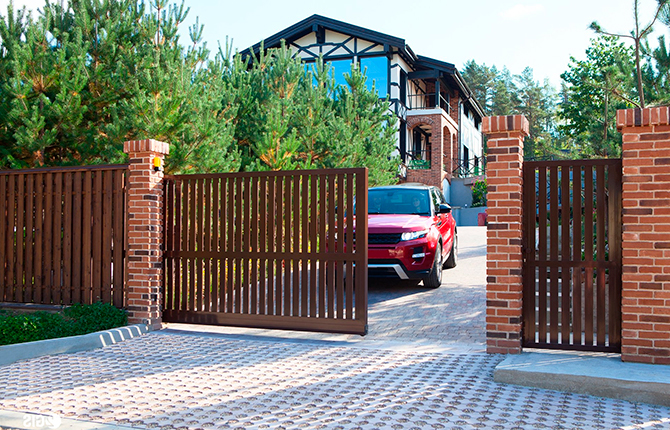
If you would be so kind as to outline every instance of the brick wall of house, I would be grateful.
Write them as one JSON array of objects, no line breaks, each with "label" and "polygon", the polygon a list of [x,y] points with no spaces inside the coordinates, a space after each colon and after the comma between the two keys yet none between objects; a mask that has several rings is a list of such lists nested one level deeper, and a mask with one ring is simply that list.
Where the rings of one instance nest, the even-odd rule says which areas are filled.
[{"label": "brick wall of house", "polygon": [[[407,176],[407,182],[418,182],[442,188],[442,182],[445,176],[444,171],[444,161],[443,154],[446,148],[444,144],[445,120],[441,114],[433,114],[429,115],[418,115],[408,116],[407,121],[407,125],[409,132],[416,127],[422,125],[426,125],[430,126],[431,162],[431,169],[408,169]],[[447,141],[450,136],[446,136]]]},{"label": "brick wall of house", "polygon": [[623,136],[622,158],[623,172],[622,206],[623,220],[622,254],[623,264],[622,287],[622,357],[624,361],[670,364],[670,113],[667,107],[621,110],[617,112],[617,126]]},{"label": "brick wall of house", "polygon": [[491,353],[521,353],[522,293],[522,188],[523,142],[529,131],[529,123],[523,115],[486,117],[483,122],[483,131],[488,137],[487,183],[488,219],[487,242],[487,285],[486,289],[487,309],[486,313],[487,351]]}]

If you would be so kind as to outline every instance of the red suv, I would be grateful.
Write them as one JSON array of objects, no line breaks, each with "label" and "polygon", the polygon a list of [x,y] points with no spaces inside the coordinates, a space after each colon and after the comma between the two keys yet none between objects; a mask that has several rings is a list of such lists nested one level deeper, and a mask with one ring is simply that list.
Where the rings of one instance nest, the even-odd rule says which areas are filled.
[{"label": "red suv", "polygon": [[400,185],[369,188],[368,193],[368,241],[369,277],[393,277],[403,279],[423,280],[425,287],[436,288],[441,284],[443,267],[451,268],[456,266],[458,245],[456,225],[449,206],[438,188],[420,184],[404,184]]}]

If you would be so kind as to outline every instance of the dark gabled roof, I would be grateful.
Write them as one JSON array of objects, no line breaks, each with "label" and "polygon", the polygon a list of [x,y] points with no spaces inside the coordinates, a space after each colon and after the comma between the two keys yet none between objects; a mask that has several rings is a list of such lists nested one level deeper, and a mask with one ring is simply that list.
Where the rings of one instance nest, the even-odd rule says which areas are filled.
[{"label": "dark gabled roof", "polygon": [[[265,49],[280,46],[281,40],[285,40],[289,42],[296,40],[312,32],[314,32],[320,27],[330,30],[354,36],[374,42],[399,48],[401,51],[405,51],[407,47],[404,39],[399,38],[354,25],[315,14],[265,39],[262,43]],[[260,50],[261,43],[259,42],[251,47],[240,52],[243,57],[247,57],[252,52],[256,55]]]},{"label": "dark gabled roof", "polygon": [[454,65],[449,63],[422,56],[416,55],[403,39],[337,20],[315,14],[287,28],[240,52],[241,58],[248,58],[252,52],[256,56],[259,52],[262,44],[265,49],[272,48],[280,46],[282,39],[289,43],[310,33],[315,32],[322,28],[353,36],[392,47],[406,61],[418,70],[437,70],[446,79],[455,84],[466,97],[465,101],[482,119],[485,113],[477,101],[473,98],[473,94]]}]

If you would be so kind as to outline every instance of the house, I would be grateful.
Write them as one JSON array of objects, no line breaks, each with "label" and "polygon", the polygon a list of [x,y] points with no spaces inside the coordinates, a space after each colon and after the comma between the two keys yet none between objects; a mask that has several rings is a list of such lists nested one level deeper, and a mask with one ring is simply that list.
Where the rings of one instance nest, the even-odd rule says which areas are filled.
[{"label": "house", "polygon": [[461,75],[453,64],[415,54],[403,39],[318,15],[314,15],[273,35],[239,54],[246,56],[263,48],[279,47],[282,41],[306,62],[314,62],[321,56],[331,65],[336,82],[345,83],[343,73],[350,71],[352,62],[358,63],[361,69],[365,69],[370,87],[374,81],[380,97],[389,99],[390,109],[399,119],[399,130],[397,134],[397,148],[403,164],[398,168],[402,181],[420,182],[443,189],[446,199],[451,202],[450,184],[453,178],[484,174],[483,143],[481,129],[483,111]]}]

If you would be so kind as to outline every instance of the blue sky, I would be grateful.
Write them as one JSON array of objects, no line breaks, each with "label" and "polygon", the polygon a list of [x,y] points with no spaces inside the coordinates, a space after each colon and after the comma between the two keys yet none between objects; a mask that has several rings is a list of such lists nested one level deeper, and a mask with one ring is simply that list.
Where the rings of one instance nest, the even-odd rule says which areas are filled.
[{"label": "blue sky", "polygon": [[[606,30],[627,33],[633,28],[632,0],[434,0],[430,1],[422,0],[340,0],[334,1],[280,0],[185,0],[190,10],[187,25],[193,23],[196,15],[204,26],[204,37],[211,49],[216,50],[219,40],[224,47],[227,35],[232,40],[234,47],[241,50],[315,13],[405,39],[415,53],[455,64],[459,69],[468,60],[507,68],[517,75],[527,66],[533,68],[536,81],[548,78],[556,88],[560,83],[560,74],[566,70],[570,57],[583,58],[593,32],[586,27],[596,19]],[[640,0],[642,21],[650,21],[656,0]],[[44,4],[44,0],[15,0],[15,5],[24,5],[34,9]],[[0,14],[5,14],[9,0],[0,0]],[[657,34],[668,33],[668,29],[661,24],[656,26]],[[185,39],[188,33],[184,27]]]}]

